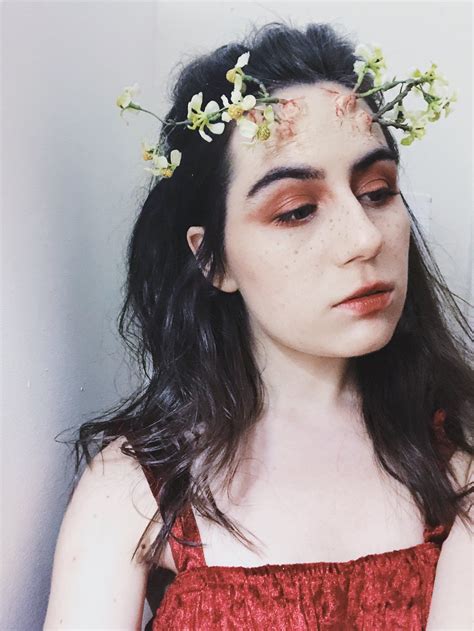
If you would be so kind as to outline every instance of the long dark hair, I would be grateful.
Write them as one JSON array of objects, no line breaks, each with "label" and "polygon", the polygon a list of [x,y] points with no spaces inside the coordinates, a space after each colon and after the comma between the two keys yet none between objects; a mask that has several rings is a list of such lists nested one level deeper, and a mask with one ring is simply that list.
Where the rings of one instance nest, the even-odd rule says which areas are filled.
[{"label": "long dark hair", "polygon": [[[230,123],[223,134],[207,144],[197,133],[180,126],[162,129],[160,139],[168,146],[182,151],[182,162],[170,179],[150,182],[128,244],[126,294],[118,320],[118,330],[135,361],[141,385],[123,402],[80,425],[74,444],[77,481],[82,458],[90,465],[93,441],[100,451],[113,440],[125,436],[122,452],[139,461],[160,482],[157,487],[158,511],[162,527],[143,560],[155,568],[177,515],[192,504],[200,514],[221,525],[248,546],[254,545],[235,523],[218,509],[209,487],[213,476],[223,473],[227,486],[235,475],[242,450],[263,410],[264,386],[252,352],[253,344],[246,307],[239,291],[230,294],[219,290],[209,279],[219,279],[225,270],[224,234],[226,215],[226,195],[232,174],[228,152]],[[457,515],[471,523],[464,504],[471,489],[455,490],[441,462],[442,457],[433,427],[433,415],[440,407],[446,411],[445,432],[455,448],[473,456],[474,388],[472,358],[473,331],[443,279],[413,213],[401,195],[412,221],[409,249],[408,289],[404,308],[392,338],[381,350],[350,359],[361,395],[363,418],[380,466],[409,489],[428,525],[452,524]],[[333,81],[352,89],[357,79],[353,69],[355,44],[328,24],[314,23],[301,30],[279,21],[252,30],[244,40],[225,45],[179,68],[171,95],[172,105],[165,119],[186,120],[188,103],[193,95],[203,90],[205,103],[230,93],[226,72],[244,52],[251,51],[246,73],[259,78],[272,94],[272,90],[297,84]],[[205,235],[195,257],[186,241],[186,232],[190,225],[205,226]],[[373,112],[384,104],[381,93],[365,98]],[[382,128],[389,147],[399,156],[397,145],[387,127]],[[373,88],[372,80],[366,75],[359,91]],[[248,85],[248,93],[256,93],[259,86]],[[134,557],[151,523],[137,544]]]}]

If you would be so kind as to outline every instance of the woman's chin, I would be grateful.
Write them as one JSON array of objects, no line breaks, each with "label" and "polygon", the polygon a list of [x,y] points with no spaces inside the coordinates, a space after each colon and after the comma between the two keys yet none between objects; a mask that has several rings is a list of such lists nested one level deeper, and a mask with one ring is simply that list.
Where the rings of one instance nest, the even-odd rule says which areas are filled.
[{"label": "woman's chin", "polygon": [[[361,326],[358,331],[352,331],[353,335],[341,336],[340,342],[344,350],[344,355],[349,357],[360,356],[380,350],[389,343],[393,335],[395,328],[392,323],[384,322],[375,323],[362,323],[368,326]],[[345,344],[343,342],[342,337],[346,337]]]}]

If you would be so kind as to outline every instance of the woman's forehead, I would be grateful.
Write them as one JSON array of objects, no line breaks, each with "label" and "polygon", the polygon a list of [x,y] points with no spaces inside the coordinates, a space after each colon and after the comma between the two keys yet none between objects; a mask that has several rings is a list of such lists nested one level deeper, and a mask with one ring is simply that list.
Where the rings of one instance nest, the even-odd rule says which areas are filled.
[{"label": "woman's forehead", "polygon": [[[342,109],[351,93],[350,88],[331,82],[325,82],[319,84],[297,85],[277,90],[271,95],[287,99],[294,99],[296,107],[290,107],[291,112],[289,117],[283,116],[285,123],[275,123],[271,138],[248,145],[237,129],[234,129],[230,142],[230,154],[235,182],[244,185],[269,168],[303,162],[313,164],[318,167],[330,169],[332,164],[352,163],[356,157],[377,146],[386,146],[386,142],[379,124],[370,124],[368,117],[371,108],[361,99],[356,99],[350,108]],[[282,106],[278,104],[274,109],[277,115]]]}]

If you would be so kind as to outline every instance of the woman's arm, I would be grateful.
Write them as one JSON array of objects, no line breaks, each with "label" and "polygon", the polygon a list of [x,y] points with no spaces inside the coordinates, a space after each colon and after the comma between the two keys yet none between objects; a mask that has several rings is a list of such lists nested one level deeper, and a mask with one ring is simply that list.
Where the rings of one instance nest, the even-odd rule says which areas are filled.
[{"label": "woman's arm", "polygon": [[156,503],[140,466],[134,461],[120,452],[121,437],[102,450],[93,460],[92,469],[86,468],[80,479],[63,519],[56,546],[49,600],[44,629],[105,629],[137,631],[141,628],[148,571],[144,565],[130,560],[140,537],[156,509]]},{"label": "woman's arm", "polygon": [[[437,568],[429,616],[426,631],[473,631],[474,625],[474,545],[472,528],[468,529],[457,517],[448,536],[443,544]],[[461,453],[453,456],[452,462],[457,478],[461,484],[474,482],[473,459]],[[470,500],[472,507],[472,494]]]}]

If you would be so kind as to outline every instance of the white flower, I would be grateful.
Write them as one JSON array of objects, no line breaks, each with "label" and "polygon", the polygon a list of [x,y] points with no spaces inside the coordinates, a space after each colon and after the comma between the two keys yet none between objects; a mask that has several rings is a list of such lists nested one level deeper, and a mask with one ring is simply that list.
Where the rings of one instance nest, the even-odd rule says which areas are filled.
[{"label": "white flower", "polygon": [[420,110],[414,111],[416,110],[404,110],[406,118],[410,120],[413,126],[417,126],[424,127],[426,124],[426,111]]},{"label": "white flower", "polygon": [[442,98],[446,98],[451,96],[450,90],[448,86],[448,81],[437,78],[432,82],[428,91],[430,95]]},{"label": "white flower", "polygon": [[127,109],[132,102],[134,97],[141,91],[137,82],[133,86],[129,86],[124,88],[123,92],[117,97],[116,102],[117,106],[123,109]]},{"label": "white flower", "polygon": [[241,92],[237,90],[233,90],[231,94],[231,104],[225,95],[221,95],[222,102],[227,109],[228,110],[222,113],[222,120],[229,122],[232,120],[237,120],[237,125],[242,118],[243,113],[255,107],[256,103],[256,98],[252,95],[242,96]]},{"label": "white flower", "polygon": [[215,101],[210,101],[202,112],[201,108],[203,99],[203,93],[201,92],[194,95],[188,103],[188,118],[192,123],[192,125],[187,125],[188,129],[194,130],[198,127],[201,137],[208,142],[212,141],[211,137],[205,133],[204,128],[208,127],[210,131],[216,134],[222,134],[226,125],[222,122],[211,123],[210,118],[220,109],[218,103]]},{"label": "white flower", "polygon": [[140,105],[132,100],[140,91],[138,83],[136,83],[132,86],[128,86],[123,89],[122,93],[118,96],[116,100],[116,104],[120,109],[120,115],[128,126],[128,123],[123,116],[125,111],[133,113],[134,115],[138,115],[140,109]]},{"label": "white flower", "polygon": [[182,155],[180,151],[175,149],[170,152],[170,163],[164,155],[159,156],[155,155],[152,158],[155,168],[146,168],[143,170],[150,171],[153,175],[167,178],[171,177],[173,173],[176,168],[180,164]]},{"label": "white flower", "polygon": [[258,124],[255,123],[246,118],[243,118],[240,123],[239,130],[242,136],[249,139],[253,140],[258,130]]},{"label": "white flower", "polygon": [[437,63],[432,62],[430,67],[427,71],[423,72],[417,67],[411,66],[409,76],[410,78],[421,79],[425,79],[422,83],[426,82],[431,84],[435,83],[438,87],[449,85],[446,77],[437,70]]},{"label": "white flower", "polygon": [[142,156],[145,161],[152,160],[155,153],[157,149],[156,145],[151,144],[149,143],[145,140],[144,139],[141,143],[142,149]]},{"label": "white flower", "polygon": [[226,77],[229,82],[234,83],[234,89],[240,91],[242,90],[242,84],[244,72],[242,70],[243,66],[247,65],[249,60],[250,51],[247,52],[240,55],[234,67],[227,71]]},{"label": "white flower", "polygon": [[356,56],[361,57],[365,60],[368,61],[371,59],[373,52],[369,46],[365,44],[361,43],[356,46],[354,53]]},{"label": "white flower", "polygon": [[248,51],[239,56],[235,65],[236,68],[241,68],[246,65],[248,64],[250,52]]},{"label": "white flower", "polygon": [[409,122],[410,130],[406,132],[408,134],[401,139],[400,143],[404,145],[409,145],[416,139],[420,139],[426,134],[426,125],[429,120],[427,116],[429,111],[421,111],[404,110],[405,115]]},{"label": "white flower", "polygon": [[[274,122],[274,112],[272,106],[269,104],[263,108],[263,122],[257,123],[243,117],[239,122],[239,131],[242,136],[250,140],[252,142],[244,144],[252,144],[257,140],[265,141],[270,137],[271,133],[270,125]],[[261,108],[258,107],[253,110],[261,112]]]},{"label": "white flower", "polygon": [[386,63],[380,46],[378,43],[368,44],[361,44],[363,43],[357,45],[354,51],[355,56],[363,58],[355,61],[353,67],[354,72],[357,74],[357,80],[359,85],[362,81],[363,77],[367,72],[374,76],[374,86],[381,86],[386,80],[386,75],[381,73],[382,69],[386,69]]},{"label": "white flower", "polygon": [[[443,110],[446,117],[450,111],[450,106],[457,98],[456,92],[451,92],[448,86],[448,81],[445,76],[437,70],[437,64],[432,62],[430,68],[424,73],[419,70],[419,68],[411,69],[410,77],[416,79],[420,79],[421,83],[413,87],[415,94],[422,97],[428,104],[427,119],[431,121],[438,120]],[[424,86],[423,83],[428,83],[428,87]]]}]

